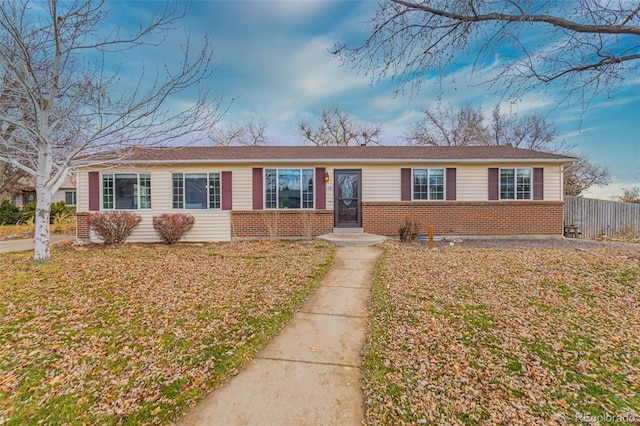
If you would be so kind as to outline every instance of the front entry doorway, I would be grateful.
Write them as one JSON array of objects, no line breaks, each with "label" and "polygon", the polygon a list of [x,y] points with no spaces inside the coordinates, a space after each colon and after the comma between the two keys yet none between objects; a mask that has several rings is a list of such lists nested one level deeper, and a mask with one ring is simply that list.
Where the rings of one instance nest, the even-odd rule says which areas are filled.
[{"label": "front entry doorway", "polygon": [[356,228],[361,227],[361,170],[335,170],[334,175],[335,190],[334,191],[334,226],[337,228]]}]

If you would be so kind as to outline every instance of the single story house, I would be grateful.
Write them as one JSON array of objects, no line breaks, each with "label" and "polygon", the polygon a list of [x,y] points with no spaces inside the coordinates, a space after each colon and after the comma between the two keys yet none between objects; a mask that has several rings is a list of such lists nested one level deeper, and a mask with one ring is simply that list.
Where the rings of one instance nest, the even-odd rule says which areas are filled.
[{"label": "single story house", "polygon": [[[36,194],[34,181],[31,177],[21,184],[21,189],[10,195],[10,202],[18,208],[23,209],[30,203],[36,201]],[[54,203],[62,201],[73,210],[76,204],[76,183],[75,176],[71,175],[65,179],[62,185],[52,197],[52,203]]]},{"label": "single story house", "polygon": [[88,215],[92,212],[111,210],[131,210],[142,216],[143,220],[128,241],[151,242],[160,241],[152,226],[152,217],[164,213],[189,213],[195,217],[195,224],[184,241],[227,241],[238,239],[315,236],[331,232],[336,228],[348,228],[385,236],[398,236],[399,228],[407,219],[417,222],[424,234],[431,225],[436,235],[448,236],[559,237],[563,235],[563,167],[576,159],[567,156],[503,146],[436,147],[430,146],[364,146],[342,147],[287,146],[230,147],[133,148],[124,160],[107,166],[88,166],[77,171],[77,202],[78,238],[96,240],[88,228]]}]

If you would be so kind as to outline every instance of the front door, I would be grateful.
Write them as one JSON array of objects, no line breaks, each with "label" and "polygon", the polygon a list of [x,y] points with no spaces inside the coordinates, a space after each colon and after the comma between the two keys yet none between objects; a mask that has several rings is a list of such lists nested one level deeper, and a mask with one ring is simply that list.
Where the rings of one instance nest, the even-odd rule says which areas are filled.
[{"label": "front door", "polygon": [[361,227],[361,170],[335,170],[334,180],[335,184],[334,216],[335,227],[341,227],[345,228],[352,227]]}]

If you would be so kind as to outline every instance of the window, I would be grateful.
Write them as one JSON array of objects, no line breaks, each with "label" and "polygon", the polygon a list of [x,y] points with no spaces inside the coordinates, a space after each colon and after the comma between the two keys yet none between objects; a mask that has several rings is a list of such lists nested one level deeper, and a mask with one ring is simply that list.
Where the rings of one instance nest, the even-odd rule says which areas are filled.
[{"label": "window", "polygon": [[65,191],[65,204],[70,205],[76,205],[76,191]]},{"label": "window", "polygon": [[445,189],[444,169],[440,168],[436,168],[432,169],[413,169],[413,200],[445,200]]},{"label": "window", "polygon": [[507,200],[530,200],[532,196],[532,170],[529,168],[514,168],[510,169],[504,168],[500,170],[500,199]]},{"label": "window", "polygon": [[172,177],[172,205],[174,209],[221,209],[221,182],[220,173],[175,173]]},{"label": "window", "polygon": [[267,209],[314,209],[314,169],[265,169],[265,205]]},{"label": "window", "polygon": [[102,189],[103,201],[103,209],[151,209],[151,187],[149,174],[142,174],[132,173],[130,174],[104,174],[102,178],[103,190]]}]

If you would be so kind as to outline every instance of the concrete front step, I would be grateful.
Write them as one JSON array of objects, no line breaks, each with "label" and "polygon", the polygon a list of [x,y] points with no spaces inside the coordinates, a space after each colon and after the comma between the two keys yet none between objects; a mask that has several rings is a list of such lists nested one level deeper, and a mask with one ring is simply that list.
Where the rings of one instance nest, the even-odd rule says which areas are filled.
[{"label": "concrete front step", "polygon": [[338,228],[334,227],[333,229],[333,233],[336,234],[363,234],[364,232],[363,228],[362,227],[358,227]]},{"label": "concrete front step", "polygon": [[383,243],[387,238],[383,236],[365,233],[333,233],[331,234],[327,234],[321,235],[316,238],[330,242],[336,246],[345,247],[361,247],[372,246]]}]

